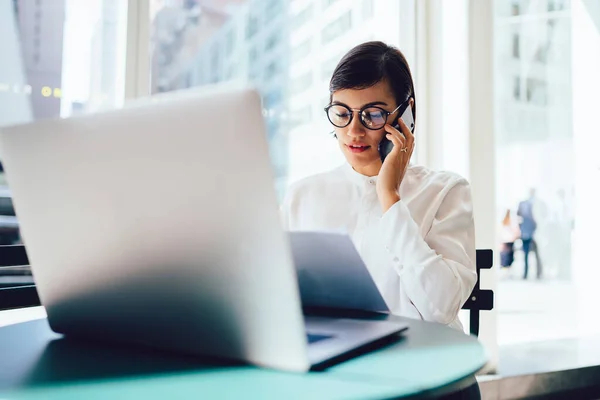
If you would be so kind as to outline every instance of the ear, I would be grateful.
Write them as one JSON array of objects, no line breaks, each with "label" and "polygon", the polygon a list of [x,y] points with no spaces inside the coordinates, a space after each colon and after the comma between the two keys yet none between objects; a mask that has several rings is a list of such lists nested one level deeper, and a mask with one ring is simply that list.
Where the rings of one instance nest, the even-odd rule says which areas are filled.
[{"label": "ear", "polygon": [[409,101],[409,103],[410,107],[414,109],[414,98],[411,97]]}]

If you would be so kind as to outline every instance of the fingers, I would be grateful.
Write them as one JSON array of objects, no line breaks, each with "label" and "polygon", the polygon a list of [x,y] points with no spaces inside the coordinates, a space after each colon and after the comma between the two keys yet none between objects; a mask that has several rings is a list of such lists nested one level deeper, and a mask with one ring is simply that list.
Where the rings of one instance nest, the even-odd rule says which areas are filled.
[{"label": "fingers", "polygon": [[410,147],[407,142],[407,138],[397,129],[389,125],[385,125],[385,129],[387,133],[386,136],[389,140],[393,142],[394,146],[397,146],[398,150],[402,149],[406,147]]},{"label": "fingers", "polygon": [[406,145],[410,147],[412,147],[414,143],[414,136],[413,134],[408,127],[400,117],[398,120],[402,133],[406,139]]},{"label": "fingers", "polygon": [[392,152],[397,153],[399,149],[403,148],[403,144],[397,139],[397,137],[391,134],[386,134],[386,138],[392,142],[394,146],[392,150]]},{"label": "fingers", "polygon": [[[394,146],[399,146],[398,148],[400,149],[404,147],[404,138],[400,136],[400,132],[390,126],[390,130],[385,130],[389,132],[385,135],[385,136],[394,143]],[[390,125],[385,125],[388,126]]]},{"label": "fingers", "polygon": [[404,141],[405,139],[405,138],[404,134],[395,127],[392,126],[388,124],[386,124],[385,126],[384,124],[384,129],[389,133],[394,135],[400,138],[400,140]]}]

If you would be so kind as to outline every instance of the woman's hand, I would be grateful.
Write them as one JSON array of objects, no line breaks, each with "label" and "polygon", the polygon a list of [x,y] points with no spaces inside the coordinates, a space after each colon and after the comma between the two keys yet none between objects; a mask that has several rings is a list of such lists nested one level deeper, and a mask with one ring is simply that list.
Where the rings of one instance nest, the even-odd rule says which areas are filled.
[{"label": "woman's hand", "polygon": [[399,188],[409,163],[414,147],[414,136],[401,118],[398,119],[401,132],[387,123],[384,127],[387,133],[386,136],[394,145],[391,151],[384,160],[378,176],[376,188],[377,194],[384,213],[393,205],[400,200],[399,192]]}]

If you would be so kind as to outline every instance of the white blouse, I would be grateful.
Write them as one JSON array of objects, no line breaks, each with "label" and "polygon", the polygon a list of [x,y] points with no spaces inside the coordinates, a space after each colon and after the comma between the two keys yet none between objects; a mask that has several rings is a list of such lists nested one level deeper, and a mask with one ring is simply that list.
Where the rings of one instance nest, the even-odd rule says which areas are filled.
[{"label": "white blouse", "polygon": [[338,168],[300,180],[289,188],[282,207],[284,227],[289,230],[344,232],[349,234],[392,313],[403,316],[438,322],[462,330],[458,312],[470,294],[476,282],[474,227],[470,186],[464,178],[450,172],[435,172],[420,166],[409,166],[400,187],[400,200],[383,215],[376,191],[376,177],[367,177],[356,172],[348,163]]}]

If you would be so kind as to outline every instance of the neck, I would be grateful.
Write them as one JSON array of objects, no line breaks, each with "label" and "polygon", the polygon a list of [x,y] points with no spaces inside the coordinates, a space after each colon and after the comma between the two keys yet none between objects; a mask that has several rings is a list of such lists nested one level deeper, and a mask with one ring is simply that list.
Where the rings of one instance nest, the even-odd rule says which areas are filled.
[{"label": "neck", "polygon": [[352,166],[353,169],[360,174],[366,176],[370,177],[378,175],[382,165],[382,163],[378,158],[378,160],[368,164],[359,166]]}]

